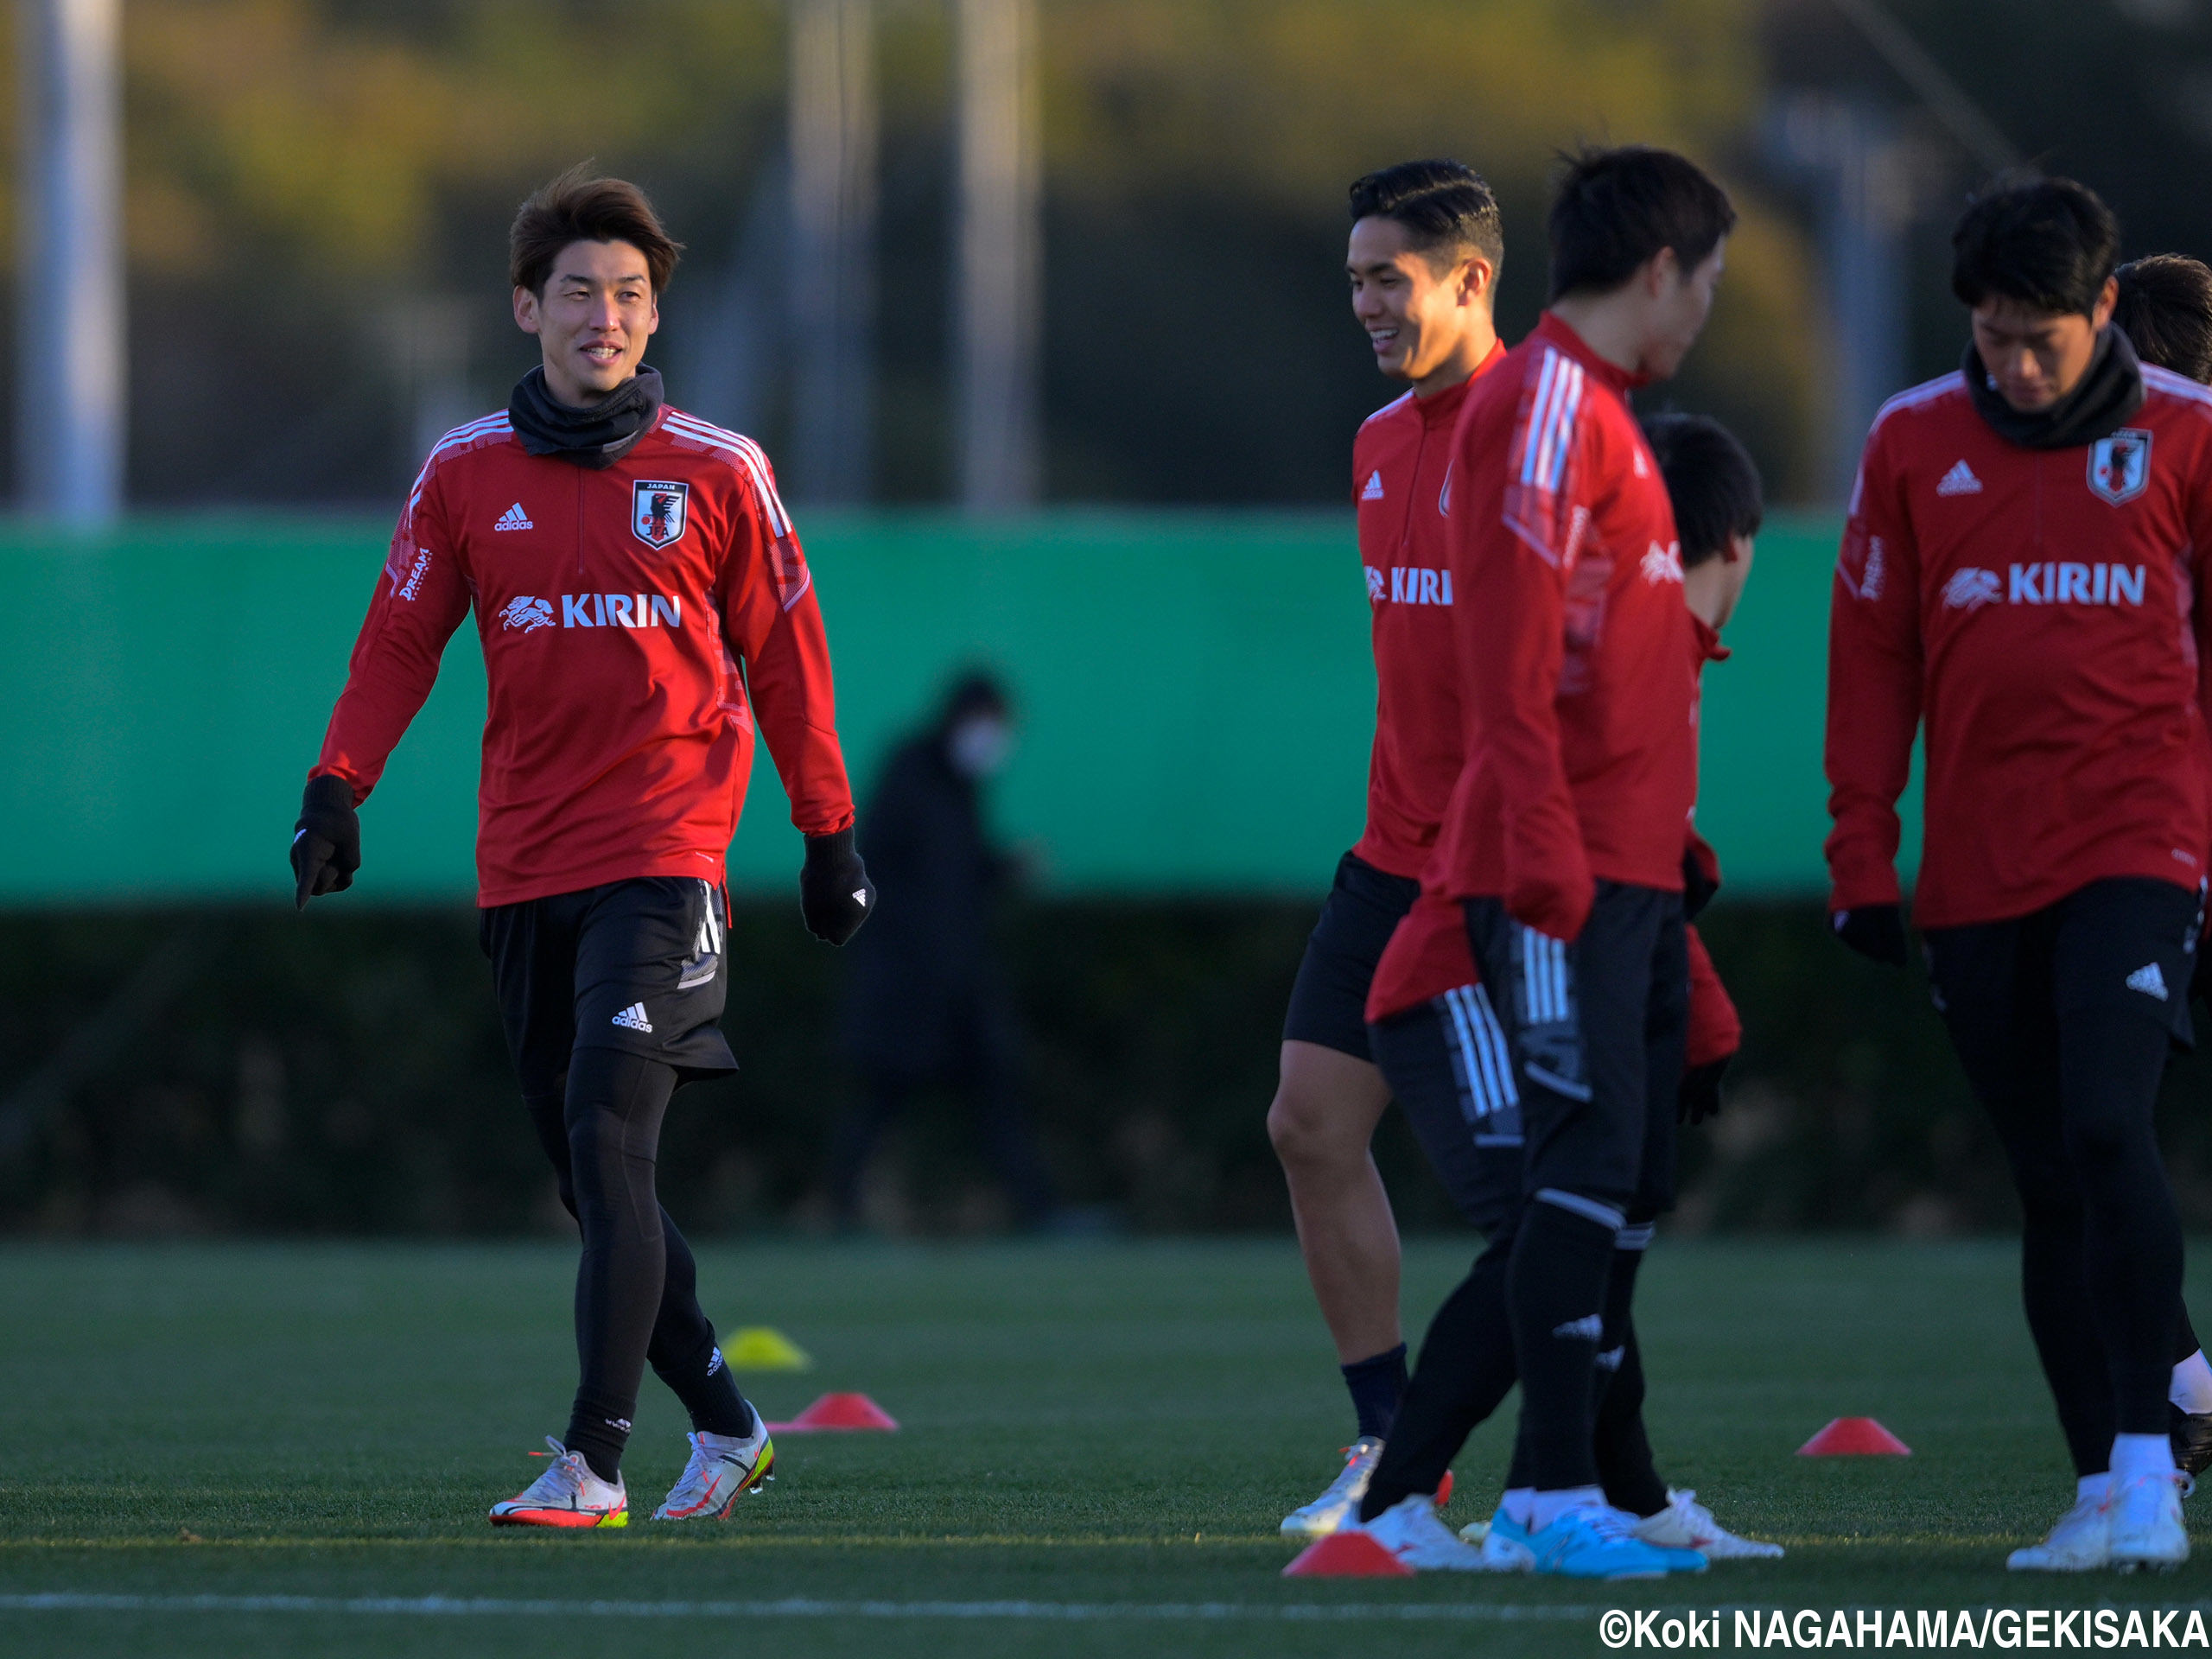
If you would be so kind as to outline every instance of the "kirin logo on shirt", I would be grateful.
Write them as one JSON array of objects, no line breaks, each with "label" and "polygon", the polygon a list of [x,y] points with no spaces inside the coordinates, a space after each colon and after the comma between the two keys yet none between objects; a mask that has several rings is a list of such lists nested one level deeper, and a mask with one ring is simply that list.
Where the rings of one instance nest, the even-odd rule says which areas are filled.
[{"label": "kirin logo on shirt", "polygon": [[664,548],[681,539],[687,522],[688,485],[683,482],[640,480],[633,482],[632,531],[639,539],[655,549]]},{"label": "kirin logo on shirt", "polygon": [[2142,493],[2147,485],[2153,434],[2136,429],[2121,429],[2091,445],[2088,465],[2088,483],[2094,493],[2113,505],[2122,504]]},{"label": "kirin logo on shirt", "polygon": [[552,626],[553,618],[550,602],[546,599],[523,594],[512,600],[499,612],[505,629],[519,629],[525,632]]},{"label": "kirin logo on shirt", "polygon": [[1945,607],[1973,611],[1985,605],[2002,602],[2004,594],[2002,581],[1994,570],[1973,567],[1962,567],[1954,572],[1942,590]]}]

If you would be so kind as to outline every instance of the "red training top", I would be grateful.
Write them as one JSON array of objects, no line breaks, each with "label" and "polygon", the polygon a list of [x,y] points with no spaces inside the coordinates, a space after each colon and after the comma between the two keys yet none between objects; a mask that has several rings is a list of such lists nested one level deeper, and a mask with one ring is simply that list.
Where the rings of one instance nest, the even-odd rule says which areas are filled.
[{"label": "red training top", "polygon": [[751,442],[668,408],[621,461],[600,471],[525,451],[502,413],[455,429],[432,451],[405,505],[313,774],[341,776],[364,801],[434,682],[445,643],[474,608],[489,688],[480,797],[479,905],[490,907],[638,877],[682,875],[721,883],[750,770],[756,709],[800,830],[813,835],[843,830],[855,817],[835,721],[830,662],[810,574],[763,453]]},{"label": "red training top", "polygon": [[[1446,896],[1431,880],[1392,935],[1371,980],[1364,1015],[1370,1023],[1385,1020],[1478,979],[1459,901]],[[1733,1053],[1740,1047],[1741,1025],[1734,1007],[1694,925],[1688,929],[1691,988],[1688,1065],[1700,1065]],[[1692,614],[1690,635],[1694,690],[1700,685],[1703,664],[1728,657],[1715,632],[1700,619]],[[1711,848],[1692,830],[1688,837],[1689,851],[1717,886],[1719,877],[1718,861]]]},{"label": "red training top", "polygon": [[2177,375],[2145,367],[2145,403],[2127,427],[2091,445],[2037,451],[2003,440],[1976,411],[1962,374],[1955,372],[1891,399],[1869,433],[1833,586],[1827,759],[1834,828],[1827,842],[1835,909],[1898,902],[1897,800],[1907,781],[1916,731],[1925,721],[1925,828],[1915,919],[1928,927],[2023,917],[2102,878],[2143,875],[2196,887],[2208,849],[2206,733],[2201,707],[2212,515],[2212,393]]},{"label": "red training top", "polygon": [[1663,891],[1681,891],[1684,837],[1694,793],[1692,690],[1680,552],[1667,488],[1624,396],[1633,378],[1592,353],[1570,327],[1549,312],[1500,368],[1470,391],[1454,436],[1446,544],[1455,589],[1484,601],[1454,607],[1468,749],[1435,853],[1440,887],[1452,897],[1498,896],[1518,921],[1570,941],[1586,919],[1597,877]]},{"label": "red training top", "polygon": [[1697,1068],[1734,1056],[1741,1048],[1742,1031],[1740,1018],[1694,924],[1687,929],[1690,982],[1689,1018],[1685,1059],[1686,1068]]},{"label": "red training top", "polygon": [[1372,613],[1372,643],[1377,683],[1376,732],[1371,752],[1367,823],[1354,855],[1391,874],[1417,878],[1427,861],[1460,767],[1464,741],[1451,619],[1454,589],[1446,557],[1440,497],[1448,468],[1452,435],[1468,387],[1507,356],[1497,343],[1467,381],[1422,399],[1409,391],[1368,418],[1354,440],[1354,486],[1360,551]]}]

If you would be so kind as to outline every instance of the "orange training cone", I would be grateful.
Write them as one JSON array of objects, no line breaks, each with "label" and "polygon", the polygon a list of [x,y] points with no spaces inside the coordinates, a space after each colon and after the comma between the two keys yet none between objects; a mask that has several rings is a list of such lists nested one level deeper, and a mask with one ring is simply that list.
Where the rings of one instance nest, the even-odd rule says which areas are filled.
[{"label": "orange training cone", "polygon": [[767,1424],[773,1433],[798,1433],[835,1431],[896,1431],[899,1424],[864,1393],[842,1392],[823,1395],[788,1422]]},{"label": "orange training cone", "polygon": [[1413,1570],[1367,1532],[1353,1530],[1335,1532],[1311,1544],[1282,1569],[1282,1576],[1357,1577],[1392,1577],[1414,1576]]},{"label": "orange training cone", "polygon": [[1834,1419],[1798,1449],[1798,1455],[1812,1457],[1866,1455],[1911,1456],[1910,1448],[1872,1417],[1847,1417]]},{"label": "orange training cone", "polygon": [[1446,1507],[1450,1500],[1454,1486],[1452,1472],[1447,1470],[1443,1475],[1433,1499],[1433,1508],[1440,1510]]}]

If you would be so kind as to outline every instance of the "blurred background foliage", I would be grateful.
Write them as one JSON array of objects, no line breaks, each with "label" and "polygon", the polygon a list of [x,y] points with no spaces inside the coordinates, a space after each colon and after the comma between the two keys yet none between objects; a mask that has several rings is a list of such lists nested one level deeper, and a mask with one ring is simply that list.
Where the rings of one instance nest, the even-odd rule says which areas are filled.
[{"label": "blurred background foliage", "polygon": [[[49,1234],[494,1234],[570,1230],[519,1107],[471,915],[462,909],[330,912],[310,927],[275,909],[234,909],[0,918],[0,1055],[47,1057],[43,1066],[10,1068],[0,1121],[34,1112],[35,1132],[0,1148],[0,1230]],[[1075,1222],[1146,1233],[1288,1230],[1288,1204],[1263,1127],[1282,1009],[1313,911],[1304,902],[1026,900],[1004,918],[1004,940],[1027,1033],[1021,1067],[1046,1164]],[[1719,1117],[1683,1136],[1683,1192],[1670,1232],[1872,1230],[1936,1237],[2018,1224],[1999,1147],[1961,1082],[1919,972],[1882,969],[1838,949],[1811,903],[1721,906],[1700,925],[1745,1017],[1746,1039]],[[741,901],[732,917],[729,1036],[742,1068],[734,1079],[684,1090],[667,1120],[659,1166],[663,1197],[688,1230],[705,1234],[829,1230],[833,1217],[820,1181],[832,1126],[859,1086],[835,1042],[837,957],[804,936],[794,901]],[[1002,1230],[1011,1218],[963,1101],[930,1094],[888,1135],[863,1192],[862,1224],[893,1235],[963,1236]],[[2212,1230],[2212,1062],[2190,1055],[2169,1074],[2160,1128],[2185,1223]],[[1388,1115],[1375,1150],[1403,1228],[1461,1230],[1401,1118]]]},{"label": "blurred background foliage", "polygon": [[[1745,214],[1713,332],[1667,399],[1719,414],[1751,436],[1778,499],[1832,498],[1820,449],[1831,357],[1816,207],[1774,143],[1777,111],[1808,90],[1877,111],[1908,146],[1912,375],[1948,367],[1960,336],[1944,282],[1945,226],[1981,168],[1829,0],[1044,0],[1048,495],[1058,500],[1278,502],[1342,499],[1345,435],[1381,397],[1340,291],[1343,188],[1357,173],[1414,154],[1456,154],[1487,173],[1505,203],[1509,242],[1500,320],[1516,336],[1541,303],[1542,202],[1555,155],[1584,141],[1648,140],[1682,146],[1726,179]],[[124,35],[131,310],[131,495],[140,503],[385,503],[411,469],[429,380],[464,413],[497,406],[531,357],[506,317],[502,232],[516,200],[553,171],[586,156],[648,185],[690,249],[658,350],[677,399],[710,404],[716,319],[750,291],[736,282],[784,145],[785,7],[763,0],[127,0]],[[2212,248],[2212,203],[2195,185],[2212,159],[2212,10],[2195,0],[1896,0],[1891,10],[2027,159],[2085,177],[2120,210],[2133,251]],[[947,346],[951,22],[943,0],[880,0],[876,32],[882,121],[878,495],[888,501],[942,500],[950,493]],[[772,448],[785,416],[772,394],[756,424]]]},{"label": "blurred background foliage", "polygon": [[[1047,485],[1055,499],[1280,501],[1343,499],[1345,435],[1383,397],[1343,303],[1344,188],[1358,173],[1414,154],[1457,154],[1486,172],[1505,202],[1510,244],[1501,321],[1517,335],[1542,300],[1541,210],[1554,154],[1583,140],[1647,139],[1683,146],[1726,175],[1745,212],[1716,330],[1676,394],[1754,432],[1782,496],[1806,495],[1820,360],[1805,234],[1758,180],[1754,144],[1765,83],[1754,0],[1045,0]],[[129,0],[125,17],[133,499],[144,503],[381,503],[412,469],[420,383],[461,361],[469,413],[499,405],[531,354],[506,317],[503,228],[516,200],[552,172],[585,156],[647,185],[690,249],[656,350],[678,401],[700,396],[685,383],[784,143],[784,7],[769,0]],[[950,109],[949,9],[933,0],[884,0],[877,34],[883,123],[879,415],[882,498],[927,501],[949,493],[946,259]]]}]

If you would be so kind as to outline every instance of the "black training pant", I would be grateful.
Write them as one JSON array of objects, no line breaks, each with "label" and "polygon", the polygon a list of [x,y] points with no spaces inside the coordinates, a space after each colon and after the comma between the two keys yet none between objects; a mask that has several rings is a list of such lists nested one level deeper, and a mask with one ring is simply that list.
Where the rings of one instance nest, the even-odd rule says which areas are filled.
[{"label": "black training pant", "polygon": [[2114,1433],[2163,1433],[2182,1288],[2183,1235],[2154,1135],[2153,1104],[2171,1045],[2192,1040],[2186,1004],[2202,912],[2199,892],[2157,880],[2125,877],[2093,882],[2045,909],[2014,920],[1926,931],[1936,999],[1973,1090],[1988,1112],[2006,1152],[2024,1210],[2022,1288],[2028,1319],[2078,1473],[2106,1471]]},{"label": "black training pant", "polygon": [[[1609,1287],[1623,1224],[1654,1217],[1672,1204],[1675,1099],[1686,1041],[1688,985],[1681,895],[1601,880],[1588,922],[1572,944],[1548,938],[1511,920],[1497,899],[1475,899],[1465,905],[1469,937],[1487,1000],[1505,1036],[1524,1141],[1520,1180],[1522,1201],[1433,1322],[1363,1511],[1389,1490],[1428,1491],[1467,1435],[1518,1376],[1524,1389],[1516,1461],[1543,1491],[1602,1484],[1592,1442]],[[1500,1297],[1513,1357],[1507,1366],[1496,1338]]]},{"label": "black training pant", "polygon": [[[1370,1517],[1411,1493],[1433,1491],[1473,1429],[1497,1410],[1518,1377],[1504,1283],[1522,1205],[1522,1111],[1507,1036],[1484,987],[1462,987],[1370,1027],[1370,1050],[1454,1205],[1491,1243],[1430,1324],[1407,1395],[1371,1482],[1363,1512]],[[1609,1270],[1598,1364],[1593,1455],[1609,1502],[1638,1514],[1652,1514],[1667,1502],[1641,1419],[1644,1380],[1630,1310],[1636,1274],[1651,1230],[1644,1224],[1623,1229]],[[1671,1173],[1675,1080],[1655,1075],[1648,1085],[1645,1168]],[[1654,1188],[1634,1207],[1638,1213],[1665,1207]],[[1666,1064],[1663,1042],[1652,1065]]]},{"label": "black training pant", "polygon": [[575,1300],[581,1378],[564,1442],[607,1479],[617,1472],[647,1360],[690,1410],[695,1428],[733,1436],[751,1433],[753,1417],[716,1350],[715,1332],[697,1301],[694,1257],[655,1193],[658,1132],[674,1090],[683,1082],[735,1069],[717,1023],[726,995],[721,894],[703,881],[666,877],[626,881],[485,911],[480,938],[492,962],[505,1032],[533,1128],[559,1179],[562,1202],[578,1220],[582,1245]]}]

